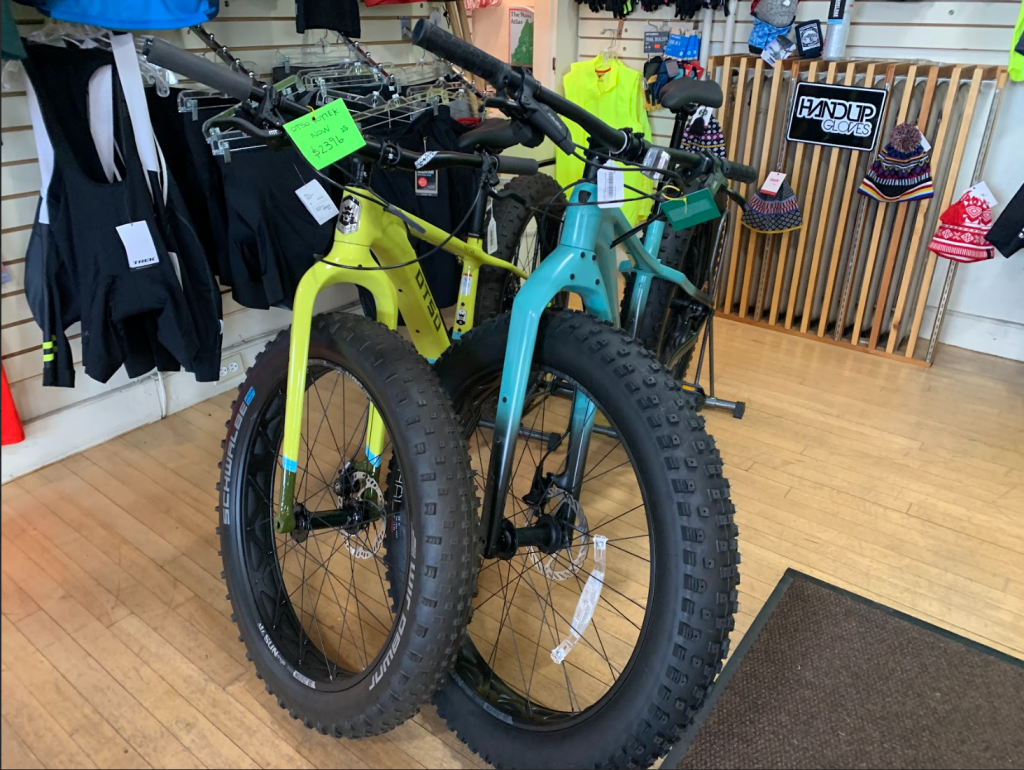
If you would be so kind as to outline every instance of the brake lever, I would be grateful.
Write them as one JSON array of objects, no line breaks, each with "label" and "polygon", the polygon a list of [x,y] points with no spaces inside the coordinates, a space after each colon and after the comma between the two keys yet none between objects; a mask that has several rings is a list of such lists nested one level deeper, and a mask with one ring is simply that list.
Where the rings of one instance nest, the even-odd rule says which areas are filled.
[{"label": "brake lever", "polygon": [[747,208],[747,203],[744,197],[727,186],[724,186],[724,190],[729,198],[730,198],[738,205],[741,210],[745,212]]}]

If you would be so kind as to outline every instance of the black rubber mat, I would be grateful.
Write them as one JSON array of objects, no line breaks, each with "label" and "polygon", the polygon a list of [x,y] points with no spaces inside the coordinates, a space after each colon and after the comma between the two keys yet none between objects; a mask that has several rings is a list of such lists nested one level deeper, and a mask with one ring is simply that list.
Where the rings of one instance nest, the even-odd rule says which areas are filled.
[{"label": "black rubber mat", "polygon": [[695,722],[662,764],[669,768],[1024,768],[1024,663],[1013,658],[797,572],[788,571],[723,672],[721,681]]}]

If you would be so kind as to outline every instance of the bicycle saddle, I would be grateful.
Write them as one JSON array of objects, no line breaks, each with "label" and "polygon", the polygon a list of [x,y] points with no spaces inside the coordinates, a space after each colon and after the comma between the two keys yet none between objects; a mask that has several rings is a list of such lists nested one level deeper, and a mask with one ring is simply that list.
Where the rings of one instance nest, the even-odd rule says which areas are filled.
[{"label": "bicycle saddle", "polygon": [[688,78],[677,78],[668,82],[661,90],[659,96],[663,106],[673,112],[679,112],[689,105],[696,105],[717,108],[723,104],[723,92],[718,82],[707,80],[695,80]]},{"label": "bicycle saddle", "polygon": [[522,122],[500,118],[490,118],[484,120],[476,127],[461,135],[457,142],[457,149],[461,151],[469,151],[481,149],[496,152],[518,145],[524,145],[528,147],[536,147],[543,141],[544,135]]}]

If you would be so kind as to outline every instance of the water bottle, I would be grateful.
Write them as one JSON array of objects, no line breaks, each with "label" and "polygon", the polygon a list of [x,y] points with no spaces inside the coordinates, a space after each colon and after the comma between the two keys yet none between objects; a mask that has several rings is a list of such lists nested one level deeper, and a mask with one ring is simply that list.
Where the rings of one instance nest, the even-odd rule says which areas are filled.
[{"label": "water bottle", "polygon": [[828,61],[840,60],[844,56],[851,25],[852,11],[854,0],[830,0],[830,5],[827,23],[826,37],[823,52],[823,58]]}]

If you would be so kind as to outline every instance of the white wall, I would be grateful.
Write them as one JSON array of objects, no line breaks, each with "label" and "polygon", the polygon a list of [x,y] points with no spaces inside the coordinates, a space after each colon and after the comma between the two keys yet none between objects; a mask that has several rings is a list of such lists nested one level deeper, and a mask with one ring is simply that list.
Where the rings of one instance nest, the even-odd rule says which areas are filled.
[{"label": "white wall", "polygon": [[[0,175],[2,259],[13,279],[2,287],[0,348],[13,395],[26,430],[26,442],[3,448],[1,480],[6,480],[99,443],[142,424],[160,419],[162,398],[154,375],[130,381],[121,370],[106,385],[89,380],[79,368],[74,389],[43,388],[41,381],[41,337],[29,311],[23,288],[24,256],[41,182],[23,88],[19,80],[2,93]],[[259,72],[267,75],[283,53],[295,60],[303,59],[303,48],[323,38],[323,32],[295,33],[294,0],[249,0],[221,4],[221,15],[205,27]],[[423,2],[361,9],[363,42],[376,61],[407,64],[418,60],[422,52],[401,39],[399,15],[413,20],[427,16],[435,5]],[[282,310],[251,310],[240,307],[228,294],[224,296],[224,357],[240,355],[246,367],[271,337],[290,324],[290,313]],[[164,374],[165,411],[172,412],[239,385],[240,376],[215,384],[197,384],[190,374]],[[322,311],[354,300],[354,290],[339,286],[318,303]],[[24,35],[38,27],[42,17],[17,4],[13,8]],[[195,36],[175,31],[160,34],[195,51],[206,50]],[[77,358],[81,354],[77,325],[68,330]]]}]

